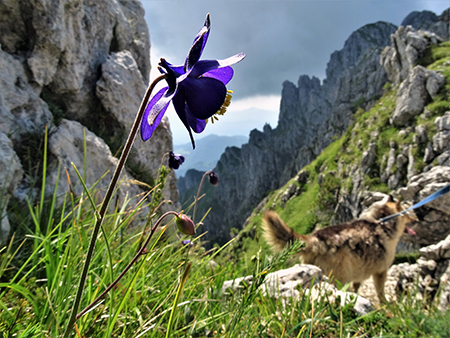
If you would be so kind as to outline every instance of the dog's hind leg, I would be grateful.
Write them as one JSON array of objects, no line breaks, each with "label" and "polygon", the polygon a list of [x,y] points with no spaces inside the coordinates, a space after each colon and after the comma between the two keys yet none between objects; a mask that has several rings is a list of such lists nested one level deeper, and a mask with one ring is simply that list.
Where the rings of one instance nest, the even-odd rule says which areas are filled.
[{"label": "dog's hind leg", "polygon": [[387,270],[383,271],[384,272],[374,274],[373,277],[374,282],[377,293],[380,303],[387,303],[385,296],[384,288],[387,277]]}]

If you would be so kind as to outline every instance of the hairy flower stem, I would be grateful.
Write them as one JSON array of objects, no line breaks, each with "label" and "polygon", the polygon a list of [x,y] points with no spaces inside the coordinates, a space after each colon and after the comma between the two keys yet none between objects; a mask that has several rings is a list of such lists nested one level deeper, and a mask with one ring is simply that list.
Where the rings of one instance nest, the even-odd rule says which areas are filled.
[{"label": "hairy flower stem", "polygon": [[212,172],[211,170],[206,172],[205,172],[203,176],[197,192],[197,193],[194,206],[194,210],[192,220],[194,223],[195,225],[195,218],[197,207],[198,202],[200,193],[205,177]]},{"label": "hairy flower stem", "polygon": [[151,93],[158,82],[166,78],[165,74],[156,78],[148,87],[137,114],[117,166],[106,193],[93,229],[88,250],[80,278],[76,296],[70,317],[63,337],[67,338],[71,332],[76,319],[76,315],[80,304],[85,282],[89,269],[99,231],[112,196],[122,171],[135,139],[137,132],[145,111],[146,106],[149,101]]},{"label": "hairy flower stem", "polygon": [[168,211],[160,217],[152,228],[150,233],[147,239],[135,256],[121,273],[99,296],[84,309],[76,315],[75,320],[77,320],[90,310],[116,285],[137,260],[140,256],[144,254],[145,249],[156,230],[162,221],[165,217],[171,214],[176,216],[179,214],[173,211]]}]

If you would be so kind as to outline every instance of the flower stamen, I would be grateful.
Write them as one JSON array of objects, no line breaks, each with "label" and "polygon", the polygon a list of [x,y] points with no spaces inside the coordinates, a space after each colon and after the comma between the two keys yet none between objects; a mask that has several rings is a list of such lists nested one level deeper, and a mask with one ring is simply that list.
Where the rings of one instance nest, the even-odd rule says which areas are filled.
[{"label": "flower stamen", "polygon": [[[224,101],[222,105],[218,111],[210,118],[213,125],[215,120],[219,121],[218,117],[220,114],[220,116],[224,115],[231,102],[232,95],[233,91],[231,90],[227,90],[227,93]],[[205,121],[208,122],[208,119]]]}]

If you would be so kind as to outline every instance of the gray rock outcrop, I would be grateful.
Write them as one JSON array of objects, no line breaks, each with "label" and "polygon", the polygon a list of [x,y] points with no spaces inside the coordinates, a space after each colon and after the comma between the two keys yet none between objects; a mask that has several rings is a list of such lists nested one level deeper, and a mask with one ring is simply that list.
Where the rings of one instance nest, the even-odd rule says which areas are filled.
[{"label": "gray rock outcrop", "polygon": [[445,82],[445,77],[441,74],[428,70],[421,66],[415,66],[409,73],[398,89],[396,107],[391,119],[391,124],[402,127],[406,125],[412,118],[422,113],[426,105],[434,98]]},{"label": "gray rock outcrop", "polygon": [[411,26],[400,26],[396,32],[391,37],[391,44],[384,49],[381,55],[381,62],[387,73],[392,84],[396,86],[405,80],[415,66],[418,59],[424,56],[424,52],[429,45],[434,45],[447,39],[438,35],[431,31],[418,31]]},{"label": "gray rock outcrop", "polygon": [[[450,285],[449,281],[450,275],[450,236],[438,243],[420,249],[420,256],[416,263],[413,264],[405,263],[394,265],[388,270],[388,275],[385,289],[388,300],[399,300],[399,296],[406,293],[412,293],[415,300],[426,300],[431,301],[435,300],[439,310],[445,311],[449,309],[450,305]],[[371,279],[369,279],[362,284],[359,293],[377,305],[376,292]]]},{"label": "gray rock outcrop", "polygon": [[[260,287],[263,293],[270,297],[278,298],[282,298],[287,305],[290,300],[298,299],[303,292],[310,295],[312,301],[317,301],[321,298],[325,298],[332,302],[338,301],[341,306],[344,306],[350,302],[354,302],[354,311],[360,315],[364,315],[373,310],[373,306],[368,300],[351,292],[344,292],[338,289],[333,285],[328,283],[328,279],[319,268],[313,265],[301,264],[296,264],[293,267],[268,274]],[[247,276],[223,282],[222,291],[225,294],[230,292],[235,293],[244,288],[243,284],[249,286],[253,281],[253,276]]]},{"label": "gray rock outcrop", "polygon": [[[421,221],[419,226],[413,228],[418,235],[407,238],[411,241],[422,246],[438,242],[450,234],[450,195],[446,194],[416,210],[416,213]],[[444,187],[450,184],[450,167],[444,166],[435,166],[427,172],[422,173],[411,178],[407,186],[397,190],[397,193],[404,199],[416,203],[424,199]]]},{"label": "gray rock outcrop", "polygon": [[[82,176],[86,176],[86,185],[89,187],[94,186],[99,178],[104,177],[97,184],[98,189],[94,196],[102,197],[118,163],[118,159],[112,156],[110,149],[104,141],[91,132],[86,130],[79,122],[63,119],[55,132],[51,134],[48,143],[49,152],[56,157],[56,161],[50,166],[47,177],[48,183],[47,194],[52,194],[57,183],[58,177],[58,171],[65,167],[67,171],[67,175],[63,172],[60,173],[59,182],[56,193],[61,198],[71,190],[77,197],[83,193],[83,188],[71,164],[73,163]],[[125,170],[121,175],[117,197],[120,206],[126,198],[138,198],[142,191],[139,187],[131,183],[132,176]],[[86,172],[84,172],[84,151],[83,153],[84,142],[86,142]],[[70,188],[69,184],[67,176],[70,176]]]},{"label": "gray rock outcrop", "polygon": [[[338,202],[335,209],[335,223],[346,221],[359,216],[366,197],[372,194],[363,184],[364,178],[378,176],[381,182],[387,185],[391,191],[414,203],[418,202],[438,189],[425,186],[432,183],[442,186],[450,182],[444,173],[449,163],[449,124],[450,112],[432,115],[425,107],[444,89],[445,77],[438,71],[430,70],[416,63],[423,56],[426,49],[443,40],[432,32],[417,31],[412,27],[400,27],[392,36],[392,46],[384,48],[380,61],[393,83],[398,86],[394,109],[387,123],[399,130],[398,134],[401,139],[412,135],[412,142],[399,144],[391,138],[389,142],[389,151],[384,153],[381,160],[370,162],[370,148],[374,149],[374,143],[378,142],[379,130],[371,133],[368,150],[363,154],[361,163],[346,171],[339,172],[339,179],[351,177],[352,190],[341,189],[338,195]],[[448,215],[444,212],[437,210],[430,204],[416,211],[421,221],[417,236],[410,236],[403,238],[400,246],[413,244],[415,247],[432,244],[446,237],[450,232],[448,224]],[[434,120],[435,130],[424,124],[414,125],[418,118],[431,122]],[[422,167],[418,166],[417,162],[423,162]],[[360,125],[354,125],[355,131]],[[366,165],[367,160],[371,165]]]},{"label": "gray rock outcrop", "polygon": [[[118,154],[126,138],[149,80],[150,64],[149,52],[150,48],[149,33],[144,17],[144,11],[140,1],[84,1],[80,0],[62,1],[7,1],[0,2],[0,131],[1,139],[0,158],[11,170],[2,175],[0,185],[6,193],[0,209],[4,229],[8,221],[8,204],[23,203],[26,196],[36,196],[36,184],[31,184],[40,179],[41,171],[44,134],[47,125],[49,135],[48,182],[54,183],[58,166],[72,170],[69,162],[74,162],[79,169],[83,169],[83,130],[85,130],[88,144],[88,168],[89,183],[96,182],[106,170],[111,170],[116,160],[112,155]],[[135,178],[148,183],[156,179],[157,170],[165,153],[172,150],[172,140],[168,120],[164,119],[150,141],[144,144],[138,138],[127,165],[128,173],[123,174],[128,178]],[[171,173],[163,193],[165,198],[176,203],[169,208],[177,208],[178,194],[175,175]],[[127,192],[129,197],[136,195],[141,189],[129,183],[123,185],[120,200]],[[59,195],[68,189],[66,182],[61,181],[58,190]],[[79,180],[71,175],[72,184]],[[49,186],[47,191],[50,195],[54,188]],[[106,182],[99,185],[99,189],[105,188]]]}]

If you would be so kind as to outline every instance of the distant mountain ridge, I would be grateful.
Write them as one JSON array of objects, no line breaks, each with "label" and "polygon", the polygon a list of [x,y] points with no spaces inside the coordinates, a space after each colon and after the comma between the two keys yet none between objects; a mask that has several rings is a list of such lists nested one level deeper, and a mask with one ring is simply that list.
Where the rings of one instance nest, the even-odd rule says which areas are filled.
[{"label": "distant mountain ridge", "polygon": [[[246,136],[221,136],[213,134],[196,140],[196,148],[193,152],[191,142],[180,145],[174,145],[174,153],[181,154],[185,157],[185,162],[176,172],[178,178],[181,180],[183,175],[184,177],[188,169],[195,169],[199,171],[205,171],[212,170],[216,165],[221,155],[227,147],[237,146],[238,147],[247,142],[249,138]],[[180,186],[183,186],[183,183],[178,182],[179,188],[181,190]]]},{"label": "distant mountain ridge", "polygon": [[[353,116],[359,107],[366,109],[372,106],[381,95],[388,79],[386,71],[380,63],[380,55],[385,47],[391,45],[391,39],[398,27],[385,21],[366,25],[351,34],[345,43],[343,49],[332,54],[326,70],[327,77],[322,84],[318,78],[300,75],[297,85],[285,80],[283,84],[278,126],[273,129],[267,124],[262,131],[254,130],[250,133],[249,142],[241,147],[230,147],[222,155],[215,169],[221,179],[219,186],[202,188],[208,198],[203,199],[199,205],[197,213],[204,214],[210,207],[212,210],[205,219],[202,229],[209,232],[205,237],[212,243],[222,244],[230,239],[230,230],[234,228],[241,229],[246,219],[268,193],[281,187],[301,169],[317,157],[333,140],[342,136],[353,121]],[[412,21],[422,27],[436,28],[437,35],[448,29],[448,15],[441,15],[438,21],[427,13],[423,14],[414,14]],[[182,196],[192,196],[192,191],[180,195],[180,203],[186,202]],[[191,179],[191,185],[184,188],[194,190],[198,184]]]}]

